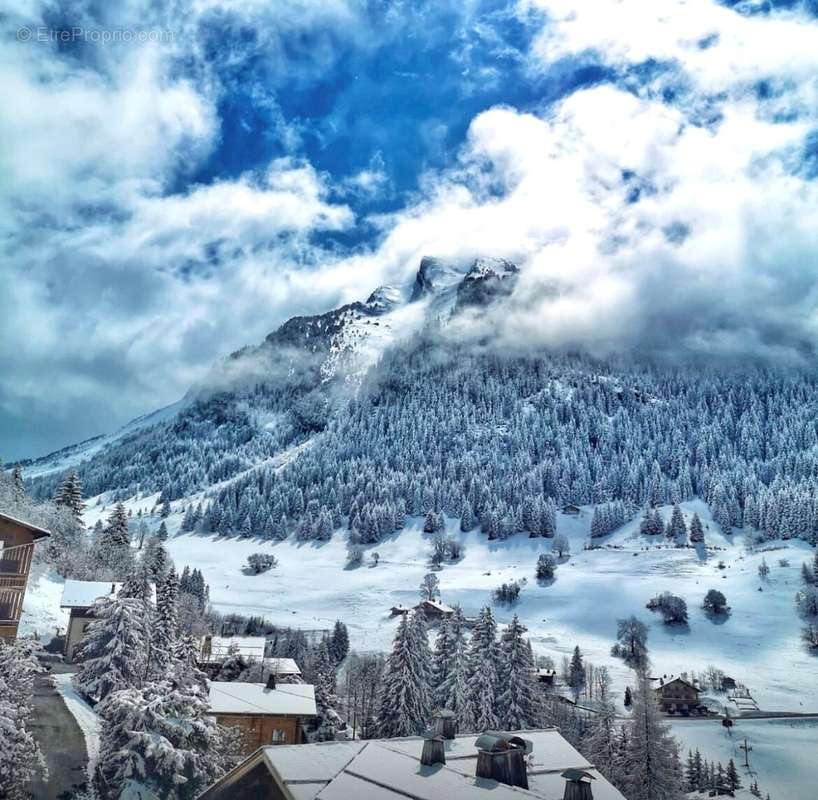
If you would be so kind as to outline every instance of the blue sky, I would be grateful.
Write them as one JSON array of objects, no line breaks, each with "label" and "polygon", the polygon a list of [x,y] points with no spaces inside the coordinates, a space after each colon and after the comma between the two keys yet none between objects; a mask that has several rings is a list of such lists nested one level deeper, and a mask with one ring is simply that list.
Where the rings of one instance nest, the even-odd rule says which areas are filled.
[{"label": "blue sky", "polygon": [[410,281],[422,253],[465,259],[482,253],[515,258],[524,266],[519,313],[504,321],[498,338],[604,348],[666,338],[695,351],[801,358],[813,348],[818,156],[818,1],[640,0],[473,2],[131,0],[124,3],[12,0],[0,18],[2,221],[4,288],[0,298],[0,457],[36,455],[112,428],[179,397],[217,357],[261,338],[293,313],[315,312],[364,295],[380,283]]}]

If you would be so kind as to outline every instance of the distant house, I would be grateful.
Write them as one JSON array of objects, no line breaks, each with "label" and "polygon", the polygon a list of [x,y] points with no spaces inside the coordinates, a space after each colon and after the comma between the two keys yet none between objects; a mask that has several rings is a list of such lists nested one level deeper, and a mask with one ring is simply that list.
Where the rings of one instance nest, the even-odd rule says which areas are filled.
[{"label": "distant house", "polygon": [[270,800],[479,800],[553,800],[577,795],[568,794],[569,784],[581,779],[593,782],[593,793],[579,795],[597,800],[624,800],[624,796],[553,728],[509,733],[487,732],[481,735],[434,735],[391,739],[341,741],[306,744],[296,747],[263,747],[201,794],[198,800],[234,800],[238,798],[263,798]]},{"label": "distant house", "polygon": [[50,531],[33,524],[0,512],[0,638],[16,638],[28,579],[34,545],[39,541],[50,536]]},{"label": "distant house", "polygon": [[399,604],[391,607],[390,612],[391,616],[405,615],[411,612],[411,607]]},{"label": "distant house", "polygon": [[553,686],[556,678],[556,670],[547,668],[540,668],[535,670],[535,677],[538,683]]},{"label": "distant house", "polygon": [[721,682],[721,689],[726,692],[735,690],[737,687],[737,683],[735,679],[729,676],[723,676]]},{"label": "distant house", "polygon": [[427,620],[437,620],[449,617],[454,613],[454,609],[438,600],[423,600],[414,607],[415,612],[419,613],[425,616]]},{"label": "distant house", "polygon": [[243,736],[243,754],[248,755],[264,745],[275,745],[299,744],[304,741],[304,726],[316,713],[314,686],[306,684],[277,684],[272,675],[266,683],[222,682],[212,680],[209,684],[209,712],[220,724],[240,728]]},{"label": "distant house", "polygon": [[654,690],[662,712],[675,713],[679,712],[685,714],[692,712],[699,713],[703,708],[700,703],[700,690],[688,681],[678,677],[664,677],[658,678],[660,684]]},{"label": "distant house", "polygon": [[581,508],[574,504],[570,503],[562,506],[562,513],[566,515],[577,516],[581,514]]},{"label": "distant house", "polygon": [[[64,653],[66,661],[70,662],[74,661],[75,652],[89,624],[93,619],[93,607],[97,600],[114,597],[122,586],[122,582],[100,581],[85,581],[69,579],[65,581],[60,607],[70,611],[68,627],[65,638]],[[152,584],[153,598],[155,603],[155,585]]]}]

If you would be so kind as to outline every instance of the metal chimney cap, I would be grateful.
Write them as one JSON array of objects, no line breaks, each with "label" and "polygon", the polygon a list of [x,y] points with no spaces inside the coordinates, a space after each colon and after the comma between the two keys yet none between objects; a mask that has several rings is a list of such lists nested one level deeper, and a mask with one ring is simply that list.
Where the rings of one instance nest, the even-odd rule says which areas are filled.
[{"label": "metal chimney cap", "polygon": [[595,776],[583,770],[571,768],[564,771],[560,776],[564,778],[568,781],[575,782],[580,782],[584,779],[595,780]]},{"label": "metal chimney cap", "polygon": [[527,755],[533,751],[533,744],[531,741],[507,732],[490,731],[486,731],[478,737],[475,743],[475,747],[486,752],[501,752],[509,750],[521,750]]}]

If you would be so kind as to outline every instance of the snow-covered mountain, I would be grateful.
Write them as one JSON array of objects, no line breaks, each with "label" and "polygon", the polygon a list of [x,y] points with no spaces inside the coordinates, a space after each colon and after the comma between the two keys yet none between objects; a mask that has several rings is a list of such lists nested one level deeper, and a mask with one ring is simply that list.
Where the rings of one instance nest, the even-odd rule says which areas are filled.
[{"label": "snow-covered mountain", "polygon": [[120,498],[157,493],[186,507],[191,497],[198,512],[186,515],[188,529],[271,537],[321,538],[345,524],[359,542],[370,543],[401,528],[405,516],[441,511],[463,519],[464,531],[477,526],[492,538],[523,531],[536,536],[552,533],[554,508],[563,503],[603,504],[598,531],[639,512],[640,507],[695,497],[704,498],[720,526],[747,525],[772,535],[818,537],[818,379],[813,375],[757,369],[712,369],[657,364],[635,358],[600,361],[587,356],[535,351],[521,357],[494,350],[486,340],[459,341],[446,321],[494,303],[516,303],[517,267],[506,260],[482,258],[465,265],[424,257],[412,286],[378,288],[367,298],[322,314],[291,318],[261,342],[224,358],[178,405],[136,421],[120,431],[25,465],[33,491],[48,495],[67,466],[77,466],[89,495],[111,492]]}]

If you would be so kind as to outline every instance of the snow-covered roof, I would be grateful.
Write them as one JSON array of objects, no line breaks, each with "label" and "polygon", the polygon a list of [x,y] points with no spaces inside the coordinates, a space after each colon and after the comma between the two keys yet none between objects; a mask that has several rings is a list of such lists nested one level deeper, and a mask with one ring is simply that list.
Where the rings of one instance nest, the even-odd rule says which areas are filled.
[{"label": "snow-covered roof", "polygon": [[422,608],[428,606],[430,606],[438,610],[442,613],[453,613],[455,609],[439,601],[433,600],[424,600],[415,608]]},{"label": "snow-covered roof", "polygon": [[294,659],[288,658],[280,658],[269,658],[264,661],[265,665],[270,671],[276,675],[300,675],[301,671]]},{"label": "snow-covered roof", "polygon": [[[234,652],[247,658],[263,659],[266,645],[266,638],[262,636],[253,637],[247,636],[237,636],[221,637],[214,636],[202,638],[202,653],[204,658],[211,661],[219,661],[225,659]],[[210,645],[209,655],[207,651],[208,640]]]},{"label": "snow-covered roof", "polygon": [[315,716],[316,710],[314,686],[306,684],[291,684],[281,685],[274,689],[268,689],[265,683],[222,682],[210,681],[209,695],[210,711],[215,714],[255,714],[301,716]]},{"label": "snow-covered roof", "polygon": [[8,522],[21,526],[31,532],[33,539],[37,540],[51,535],[50,531],[27,521],[16,518],[0,511],[0,518]]},{"label": "snow-covered roof", "polygon": [[[123,582],[99,581],[85,581],[69,579],[65,581],[60,608],[90,608],[99,599],[115,596],[121,587]],[[151,584],[154,603],[156,598],[156,590],[155,585]]]},{"label": "snow-covered roof", "polygon": [[240,776],[261,763],[265,764],[288,800],[393,800],[409,798],[417,800],[473,800],[485,796],[487,800],[520,800],[525,796],[546,800],[562,797],[566,780],[560,774],[566,769],[579,769],[589,772],[594,778],[594,796],[596,800],[624,800],[623,796],[597,771],[555,729],[520,731],[520,736],[533,741],[532,762],[528,769],[529,792],[475,776],[477,757],[475,734],[463,735],[444,742],[446,765],[426,766],[419,764],[424,740],[419,737],[399,739],[321,743],[291,746],[267,746],[258,751],[232,774],[203,794],[202,800],[232,796],[241,789]]}]

